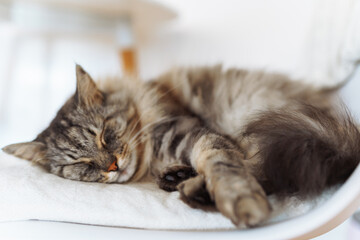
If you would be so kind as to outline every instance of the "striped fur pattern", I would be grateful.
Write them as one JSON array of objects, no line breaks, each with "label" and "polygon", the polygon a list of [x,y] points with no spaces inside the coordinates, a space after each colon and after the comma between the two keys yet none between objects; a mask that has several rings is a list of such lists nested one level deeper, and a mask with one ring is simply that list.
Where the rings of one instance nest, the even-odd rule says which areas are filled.
[{"label": "striped fur pattern", "polygon": [[74,95],[66,102],[50,125],[34,141],[10,145],[3,149],[7,152],[42,165],[51,172],[65,178],[84,181],[111,182],[121,182],[136,181],[150,173],[161,188],[168,191],[180,190],[181,199],[193,207],[208,209],[215,208],[230,219],[238,227],[255,226],[269,217],[271,210],[266,195],[272,193],[282,196],[297,194],[304,197],[318,194],[326,187],[346,180],[358,164],[360,157],[360,134],[354,122],[336,95],[336,90],[319,89],[303,83],[290,80],[283,75],[235,69],[223,71],[220,66],[188,69],[182,68],[173,70],[150,82],[116,80],[105,86],[97,85],[81,67],[77,65],[77,89]]}]

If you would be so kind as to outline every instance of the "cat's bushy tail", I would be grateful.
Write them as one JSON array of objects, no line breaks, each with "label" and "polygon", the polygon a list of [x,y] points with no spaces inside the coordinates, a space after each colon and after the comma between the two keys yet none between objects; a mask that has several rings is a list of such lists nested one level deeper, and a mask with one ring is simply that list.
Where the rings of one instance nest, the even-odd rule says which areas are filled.
[{"label": "cat's bushy tail", "polygon": [[302,103],[297,103],[297,110],[283,109],[263,112],[251,121],[246,128],[246,135],[254,137],[260,150],[259,154],[262,160],[262,171],[268,185],[272,192],[280,195],[286,195],[290,193],[296,193],[300,196],[310,196],[321,192],[325,187],[345,181],[352,173],[360,161],[360,133],[355,123],[346,109],[339,112],[335,113]]}]

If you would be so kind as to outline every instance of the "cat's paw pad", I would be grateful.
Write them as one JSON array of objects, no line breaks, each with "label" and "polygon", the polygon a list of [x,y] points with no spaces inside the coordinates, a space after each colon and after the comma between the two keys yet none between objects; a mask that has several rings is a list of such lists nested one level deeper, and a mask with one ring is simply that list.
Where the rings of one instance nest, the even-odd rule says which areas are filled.
[{"label": "cat's paw pad", "polygon": [[220,212],[224,215],[231,219],[231,220],[236,226],[240,228],[247,227],[253,227],[265,221],[270,216],[271,208],[265,194],[261,192],[252,192],[251,194],[247,195],[238,194],[237,196],[231,195],[227,197],[222,195],[220,198],[215,197],[216,205]]},{"label": "cat's paw pad", "polygon": [[161,189],[168,191],[176,191],[177,189],[178,184],[188,179],[197,175],[197,174],[193,168],[188,166],[182,165],[175,165],[177,166],[172,166],[165,169],[161,175],[158,180],[158,184]]},{"label": "cat's paw pad", "polygon": [[248,227],[252,227],[257,225],[267,219],[270,213],[270,208],[268,203],[266,199],[262,198],[263,197],[259,195],[257,196],[252,195],[254,196],[249,197],[245,197],[237,201],[235,207],[235,217],[233,220],[234,224],[238,226],[243,225],[247,226]]},{"label": "cat's paw pad", "polygon": [[206,189],[206,185],[203,176],[199,175],[197,176],[189,179],[180,183],[177,187],[180,193],[180,199],[182,200],[190,206],[194,208],[198,208],[209,211],[213,211],[216,210],[215,207],[214,203],[211,198]]}]

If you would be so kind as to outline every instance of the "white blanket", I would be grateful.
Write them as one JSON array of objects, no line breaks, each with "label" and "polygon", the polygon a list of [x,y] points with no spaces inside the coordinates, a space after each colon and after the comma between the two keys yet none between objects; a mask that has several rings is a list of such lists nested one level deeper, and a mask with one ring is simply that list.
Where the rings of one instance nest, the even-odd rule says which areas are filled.
[{"label": "white blanket", "polygon": [[[190,208],[180,200],[178,192],[169,193],[162,190],[152,183],[113,184],[90,183],[67,180],[51,174],[25,160],[19,159],[0,152],[0,222],[9,221],[34,219],[80,223],[98,225],[154,229],[180,229],[184,230],[227,229],[233,228],[232,223],[220,214]],[[316,200],[301,202],[294,198],[288,200],[280,204],[272,198],[271,202],[274,209],[272,217],[268,222],[277,222],[300,215],[322,203],[331,196],[331,191],[325,193]]]}]

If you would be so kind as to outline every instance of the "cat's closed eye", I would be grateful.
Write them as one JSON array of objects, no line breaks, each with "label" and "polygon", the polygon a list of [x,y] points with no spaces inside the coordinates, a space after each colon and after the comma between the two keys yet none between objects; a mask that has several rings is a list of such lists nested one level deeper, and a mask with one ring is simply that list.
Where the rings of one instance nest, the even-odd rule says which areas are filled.
[{"label": "cat's closed eye", "polygon": [[110,151],[114,151],[118,149],[121,145],[121,139],[123,135],[123,133],[115,130],[110,127],[105,126],[100,136],[100,141],[103,148],[104,149]]},{"label": "cat's closed eye", "polygon": [[76,180],[91,181],[95,181],[99,179],[101,175],[98,172],[97,168],[94,163],[90,162],[84,162],[80,161],[72,164],[68,164],[63,166],[60,167],[62,167],[61,171],[63,176],[66,178]]},{"label": "cat's closed eye", "polygon": [[96,136],[96,134],[93,130],[89,129],[87,129],[87,132],[92,135],[95,136]]},{"label": "cat's closed eye", "polygon": [[66,155],[71,158],[71,159],[76,160],[76,157],[72,154],[67,153]]},{"label": "cat's closed eye", "polygon": [[103,148],[108,149],[116,137],[116,136],[110,129],[106,128],[102,131],[101,136],[101,143]]}]

